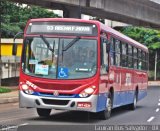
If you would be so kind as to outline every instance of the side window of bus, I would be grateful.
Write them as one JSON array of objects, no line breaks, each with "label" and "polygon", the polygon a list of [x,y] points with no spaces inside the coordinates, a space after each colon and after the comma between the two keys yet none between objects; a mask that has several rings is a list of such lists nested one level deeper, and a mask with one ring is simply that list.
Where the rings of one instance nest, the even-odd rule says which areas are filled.
[{"label": "side window of bus", "polygon": [[138,69],[140,69],[141,71],[142,67],[142,54],[141,49],[138,49]]},{"label": "side window of bus", "polygon": [[146,54],[143,50],[142,53],[142,70],[146,70]]},{"label": "side window of bus", "polygon": [[144,53],[146,54],[145,60],[146,66],[146,70],[149,70],[149,62],[148,64],[149,60],[149,54],[148,53]]},{"label": "side window of bus", "polygon": [[128,45],[124,43],[122,43],[122,67],[128,67],[128,58],[127,54],[128,50]]},{"label": "side window of bus", "polygon": [[111,38],[110,49],[110,59],[111,63],[110,61],[111,65],[113,65],[115,64],[115,41],[114,43],[115,39],[113,38]]},{"label": "side window of bus", "polygon": [[107,44],[107,39],[103,38],[101,38],[101,74],[106,74],[108,71],[108,57],[107,46],[108,42]]},{"label": "side window of bus", "polygon": [[133,68],[133,47],[130,45],[128,45],[128,66],[129,68]]},{"label": "side window of bus", "polygon": [[121,55],[121,44],[119,40],[115,40],[115,64],[116,66],[120,66],[120,65],[121,59],[120,61]]},{"label": "side window of bus", "polygon": [[137,48],[135,47],[134,46],[133,51],[134,63],[134,69],[137,69],[138,65],[137,67],[138,63],[138,57]]}]

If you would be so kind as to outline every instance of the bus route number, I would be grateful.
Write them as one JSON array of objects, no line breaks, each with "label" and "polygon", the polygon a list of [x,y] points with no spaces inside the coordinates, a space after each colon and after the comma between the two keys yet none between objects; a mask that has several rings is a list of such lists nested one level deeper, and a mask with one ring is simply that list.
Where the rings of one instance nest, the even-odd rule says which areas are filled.
[{"label": "bus route number", "polygon": [[47,30],[51,31],[55,28],[53,26],[47,26]]}]

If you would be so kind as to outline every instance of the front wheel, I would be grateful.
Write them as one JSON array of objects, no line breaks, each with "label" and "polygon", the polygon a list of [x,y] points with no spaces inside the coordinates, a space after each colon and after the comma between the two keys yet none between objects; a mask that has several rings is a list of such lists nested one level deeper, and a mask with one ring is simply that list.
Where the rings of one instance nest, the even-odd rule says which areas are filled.
[{"label": "front wheel", "polygon": [[111,100],[113,100],[111,95],[109,92],[108,97],[106,103],[106,110],[99,112],[99,115],[100,119],[105,120],[110,118],[112,109],[112,105],[113,101]]},{"label": "front wheel", "polygon": [[51,112],[51,109],[47,109],[37,108],[37,114],[41,117],[49,117]]}]

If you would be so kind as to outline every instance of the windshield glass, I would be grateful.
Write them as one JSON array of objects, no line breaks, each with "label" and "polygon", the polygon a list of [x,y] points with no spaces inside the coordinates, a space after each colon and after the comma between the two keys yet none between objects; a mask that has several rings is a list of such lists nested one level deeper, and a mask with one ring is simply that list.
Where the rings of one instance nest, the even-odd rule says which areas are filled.
[{"label": "windshield glass", "polygon": [[80,38],[76,40],[73,40],[77,38],[49,38],[42,36],[44,37],[36,37],[28,38],[25,40],[23,53],[24,54],[22,60],[22,68],[25,73],[29,75],[46,78],[53,79],[78,79],[91,77],[95,75],[97,68],[97,40],[91,39],[84,39]]}]

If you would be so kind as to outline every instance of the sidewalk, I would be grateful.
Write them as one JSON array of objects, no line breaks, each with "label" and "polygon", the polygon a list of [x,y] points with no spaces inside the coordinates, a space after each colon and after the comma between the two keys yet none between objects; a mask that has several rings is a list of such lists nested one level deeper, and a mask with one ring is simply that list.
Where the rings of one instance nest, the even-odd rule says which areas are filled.
[{"label": "sidewalk", "polygon": [[0,104],[10,103],[14,103],[18,102],[18,98],[19,100],[18,95],[18,90],[13,90],[12,92],[6,93],[1,93],[0,96]]},{"label": "sidewalk", "polygon": [[[15,103],[19,101],[18,94],[18,88],[16,87],[8,87],[13,90],[11,91],[13,92],[5,93],[1,93],[0,96],[0,104],[11,103]],[[148,86],[160,86],[160,81],[149,81],[148,84]]]},{"label": "sidewalk", "polygon": [[148,81],[148,86],[160,86],[160,81]]}]

